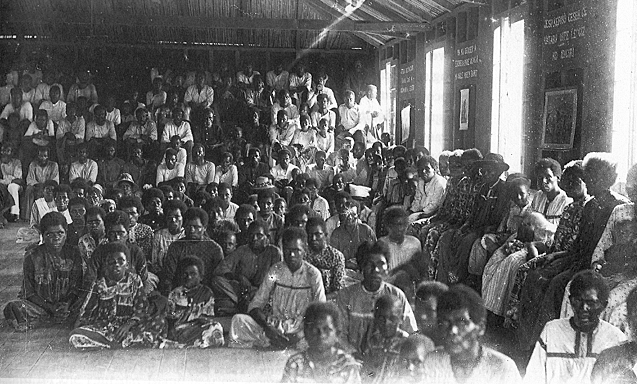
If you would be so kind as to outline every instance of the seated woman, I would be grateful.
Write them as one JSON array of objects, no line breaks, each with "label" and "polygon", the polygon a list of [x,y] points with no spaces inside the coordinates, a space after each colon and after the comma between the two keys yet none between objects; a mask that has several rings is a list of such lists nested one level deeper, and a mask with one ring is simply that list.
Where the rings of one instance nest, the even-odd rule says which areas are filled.
[{"label": "seated woman", "polygon": [[499,316],[504,316],[508,298],[516,276],[518,268],[529,259],[547,251],[552,242],[555,231],[555,225],[551,223],[540,213],[530,212],[524,218],[515,235],[511,236],[504,245],[497,249],[486,264],[482,278],[482,296],[486,309]]},{"label": "seated woman", "polygon": [[[536,343],[526,370],[525,383],[563,383],[570,382],[586,384],[590,383],[591,373],[598,356],[605,349],[616,346],[625,341],[626,337],[620,330],[599,318],[608,301],[608,288],[602,276],[592,270],[582,270],[573,277],[571,294],[569,298],[574,309],[573,317],[566,319],[558,319],[550,321],[545,325]],[[586,344],[586,352],[583,351],[582,342]]]},{"label": "seated woman", "polygon": [[[603,233],[593,253],[591,267],[601,273],[610,289],[609,300],[606,310],[602,313],[601,318],[624,331],[628,330],[628,322],[626,308],[626,299],[631,290],[637,286],[637,222],[635,212],[635,203],[637,199],[637,165],[633,165],[627,175],[626,190],[631,202],[615,207],[609,218]],[[568,303],[568,286],[562,305],[561,317],[566,317],[572,314],[573,309]]]},{"label": "seated woman", "polygon": [[57,212],[50,212],[45,215],[40,222],[40,227],[44,243],[27,251],[25,257],[23,267],[23,284],[18,300],[9,302],[4,309],[5,319],[18,331],[23,332],[38,325],[42,325],[48,322],[64,322],[68,319],[73,320],[79,309],[83,276],[82,261],[77,247],[66,243],[66,238],[68,226],[65,217]]},{"label": "seated woman", "polygon": [[617,162],[610,154],[591,152],[585,156],[583,162],[584,174],[587,190],[594,197],[584,205],[579,233],[570,251],[562,258],[546,264],[540,268],[529,272],[525,283],[520,292],[520,325],[518,332],[520,347],[528,349],[532,346],[546,323],[559,316],[565,288],[572,276],[579,271],[590,267],[593,253],[613,210],[616,206],[627,202],[626,198],[610,190],[611,186],[615,183],[617,175],[616,168]]},{"label": "seated woman", "polygon": [[341,328],[339,309],[332,303],[315,302],[308,306],[303,319],[305,336],[308,346],[306,351],[291,356],[285,365],[282,382],[312,382],[323,383],[327,382],[338,383],[357,383],[361,382],[360,373],[360,364],[350,355],[338,347]]},{"label": "seated woman", "polygon": [[520,290],[524,285],[529,272],[560,259],[570,251],[580,230],[580,226],[584,205],[590,198],[583,180],[584,172],[581,159],[569,163],[565,166],[560,184],[561,187],[574,201],[565,208],[556,231],[553,244],[547,253],[530,259],[518,268],[518,272],[509,298],[506,311],[505,326],[517,328],[519,324],[520,296]]},{"label": "seated woman", "polygon": [[530,189],[531,181],[522,174],[514,173],[507,178],[507,188],[510,201],[508,211],[505,215],[497,228],[494,232],[485,234],[473,243],[469,259],[469,273],[478,276],[482,275],[486,264],[494,252],[508,240],[511,236],[515,234],[524,217],[532,210],[531,205],[531,194]]},{"label": "seated woman", "polygon": [[223,327],[213,319],[215,314],[214,309],[215,301],[212,291],[201,282],[204,275],[204,264],[197,256],[189,256],[179,260],[179,269],[182,273],[182,285],[172,290],[168,296],[168,339],[174,341],[181,346],[193,346],[201,348],[224,346]]},{"label": "seated woman", "polygon": [[58,183],[54,180],[46,180],[43,184],[43,197],[36,199],[33,203],[31,208],[31,212],[29,220],[29,225],[32,227],[37,227],[43,217],[48,213],[56,210],[56,203],[54,197],[54,189],[58,187]]},{"label": "seated woman", "polygon": [[443,347],[435,350],[427,355],[423,363],[421,380],[434,383],[456,383],[460,382],[473,383],[519,383],[521,379],[516,365],[511,358],[484,345],[481,340],[485,332],[486,326],[486,312],[479,294],[464,285],[459,284],[451,287],[439,297],[437,307],[439,328],[443,339]]},{"label": "seated woman", "polygon": [[142,280],[129,266],[130,251],[124,243],[112,242],[102,246],[105,257],[104,261],[103,276],[94,282],[81,309],[75,328],[71,333],[69,341],[73,347],[85,349],[90,348],[126,348],[134,346],[141,347],[156,347],[159,342],[159,337],[165,326],[165,313],[157,312],[151,317],[146,315],[149,307]]}]

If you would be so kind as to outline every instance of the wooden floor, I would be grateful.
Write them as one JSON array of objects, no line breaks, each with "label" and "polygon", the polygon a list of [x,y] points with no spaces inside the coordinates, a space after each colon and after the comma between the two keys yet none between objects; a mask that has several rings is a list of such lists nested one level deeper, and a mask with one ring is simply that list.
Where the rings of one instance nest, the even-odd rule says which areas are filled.
[{"label": "wooden floor", "polygon": [[[69,329],[60,327],[34,330],[24,333],[16,333],[1,319],[0,332],[0,382],[86,382],[92,380],[104,380],[127,382],[163,381],[168,382],[199,381],[232,382],[279,382],[285,362],[292,352],[262,352],[226,348],[203,350],[195,349],[173,350],[127,350],[77,351],[70,348],[68,342]],[[0,308],[17,296],[21,282],[24,245],[16,244],[15,237],[20,224],[10,224],[8,228],[0,231]]]}]

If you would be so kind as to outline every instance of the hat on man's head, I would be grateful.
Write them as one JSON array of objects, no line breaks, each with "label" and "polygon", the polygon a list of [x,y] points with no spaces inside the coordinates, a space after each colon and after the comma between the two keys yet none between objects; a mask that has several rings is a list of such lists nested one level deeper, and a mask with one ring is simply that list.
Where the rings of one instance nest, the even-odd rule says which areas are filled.
[{"label": "hat on man's head", "polygon": [[258,176],[256,180],[253,189],[255,191],[259,191],[263,190],[274,189],[274,186],[271,179],[269,177],[265,176]]},{"label": "hat on man's head", "polygon": [[121,182],[126,182],[130,183],[132,187],[136,186],[136,184],[133,179],[131,175],[128,173],[121,173],[119,177],[117,182],[118,186]]},{"label": "hat on man's head", "polygon": [[487,167],[496,169],[501,173],[507,171],[509,168],[509,164],[505,163],[502,155],[495,153],[487,153],[482,160],[478,160],[474,162],[473,166],[477,169],[478,168],[483,168]]}]

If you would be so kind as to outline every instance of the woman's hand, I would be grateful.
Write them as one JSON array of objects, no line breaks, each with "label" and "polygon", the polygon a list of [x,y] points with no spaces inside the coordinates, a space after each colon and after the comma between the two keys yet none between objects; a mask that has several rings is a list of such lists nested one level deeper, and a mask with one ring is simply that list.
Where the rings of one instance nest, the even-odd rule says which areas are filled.
[{"label": "woman's hand", "polygon": [[134,320],[130,320],[118,328],[114,335],[114,341],[118,343],[121,343],[125,338],[130,330],[136,322]]}]

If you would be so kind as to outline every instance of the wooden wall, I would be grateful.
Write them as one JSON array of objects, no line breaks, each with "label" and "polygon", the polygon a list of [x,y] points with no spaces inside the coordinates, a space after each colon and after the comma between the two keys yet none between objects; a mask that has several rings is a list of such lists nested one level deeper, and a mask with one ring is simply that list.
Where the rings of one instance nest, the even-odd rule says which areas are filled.
[{"label": "wooden wall", "polygon": [[[563,164],[573,159],[581,158],[590,151],[609,151],[611,142],[615,44],[616,1],[581,0],[493,0],[490,6],[462,5],[444,17],[435,20],[429,32],[419,34],[405,41],[391,43],[379,49],[379,64],[383,63],[383,49],[400,46],[400,68],[412,65],[416,77],[414,91],[398,93],[397,108],[397,128],[400,127],[400,109],[407,102],[415,102],[411,139],[418,144],[424,143],[424,106],[425,52],[432,47],[444,45],[446,62],[444,144],[447,149],[476,147],[486,154],[490,149],[493,60],[493,30],[500,17],[525,18],[525,49],[524,72],[524,102],[523,111],[524,172],[531,172],[533,163],[541,156],[554,157]],[[542,143],[545,92],[558,89],[576,89],[578,98],[577,122],[573,149],[559,149],[543,148]],[[470,88],[470,110],[468,130],[460,130],[460,90]],[[416,44],[412,61],[404,61],[402,53],[411,44]],[[399,90],[401,76],[396,79]]]}]

